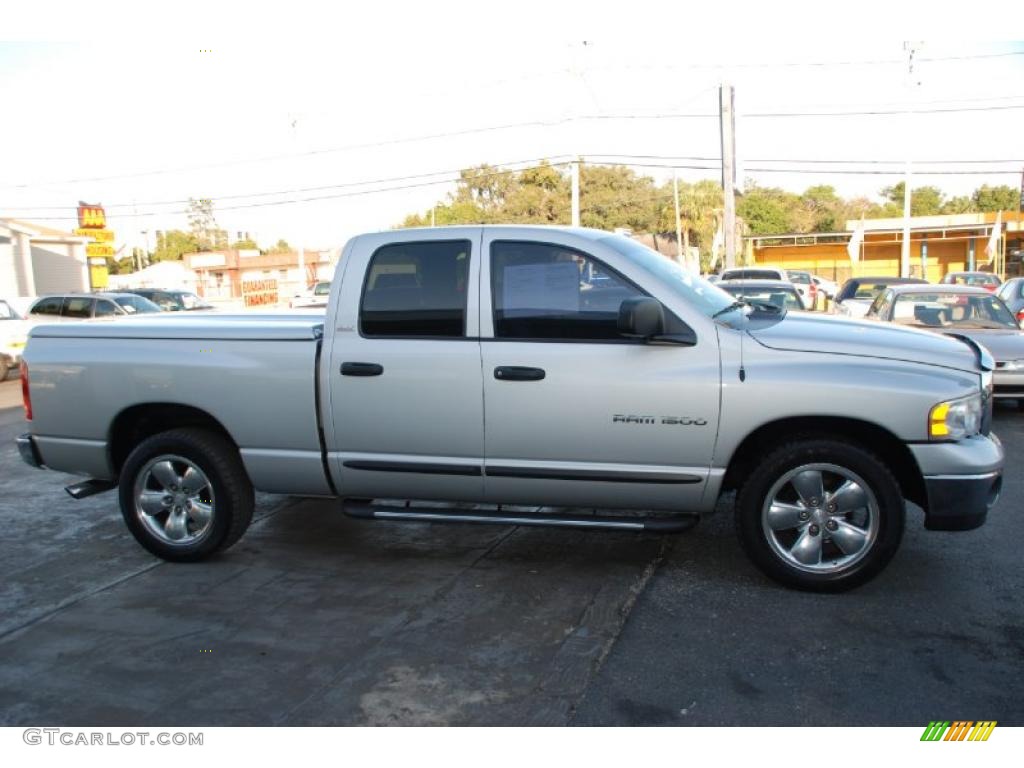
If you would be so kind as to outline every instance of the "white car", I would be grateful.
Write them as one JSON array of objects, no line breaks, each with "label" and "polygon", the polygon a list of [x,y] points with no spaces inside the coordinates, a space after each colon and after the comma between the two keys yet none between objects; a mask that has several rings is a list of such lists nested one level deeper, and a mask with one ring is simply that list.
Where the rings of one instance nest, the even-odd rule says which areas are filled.
[{"label": "white car", "polygon": [[750,267],[736,267],[723,270],[720,275],[720,281],[741,280],[774,280],[791,282],[795,285],[805,307],[813,308],[815,304],[815,289],[812,289],[809,273],[803,272],[794,273],[778,267],[757,265]]},{"label": "white car", "polygon": [[315,286],[311,289],[295,295],[289,302],[290,308],[326,308],[330,292],[331,281],[322,281],[315,284]]},{"label": "white car", "polygon": [[903,278],[891,276],[870,276],[852,278],[846,281],[836,296],[832,309],[834,314],[855,318],[863,318],[878,295],[891,285],[915,283],[924,284],[928,281],[917,278]]},{"label": "white car", "polygon": [[818,288],[819,292],[823,293],[827,298],[831,300],[835,298],[839,285],[835,282],[816,275],[811,275],[812,280]]},{"label": "white car", "polygon": [[18,367],[27,341],[29,324],[6,300],[0,300],[0,381],[5,380],[10,371]]}]

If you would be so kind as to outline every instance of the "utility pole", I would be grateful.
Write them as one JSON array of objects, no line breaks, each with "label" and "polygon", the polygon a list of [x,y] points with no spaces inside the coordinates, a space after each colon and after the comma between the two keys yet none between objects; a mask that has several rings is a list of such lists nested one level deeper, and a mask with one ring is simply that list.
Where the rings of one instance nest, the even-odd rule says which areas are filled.
[{"label": "utility pole", "polygon": [[571,225],[576,227],[580,226],[580,158],[576,157],[571,163]]},{"label": "utility pole", "polygon": [[725,268],[735,267],[736,246],[735,237],[735,184],[736,180],[734,100],[734,87],[724,82],[720,87],[720,121],[722,172],[722,185],[724,196],[724,217],[723,224],[725,247]]},{"label": "utility pole", "polygon": [[685,265],[687,260],[684,254],[682,240],[682,233],[679,196],[678,175],[677,170],[673,168],[673,181],[674,201],[675,221],[677,240],[677,258],[679,263]]},{"label": "utility pole", "polygon": [[908,58],[906,84],[905,142],[906,161],[904,183],[903,230],[901,244],[900,277],[910,277],[910,236],[912,165],[910,157],[913,144],[913,127],[911,99],[911,90],[913,86],[915,44],[905,41],[904,46]]},{"label": "utility pole", "polygon": [[[299,291],[305,291],[308,286],[306,277],[303,224],[301,213],[302,209],[299,201],[298,182],[298,174],[296,174],[296,186],[294,198],[296,205],[296,217],[298,224],[298,242],[297,246],[298,254],[298,268],[300,284]],[[299,141],[298,138],[297,117],[292,120],[293,137],[293,141],[296,153],[296,162],[298,162]]]}]

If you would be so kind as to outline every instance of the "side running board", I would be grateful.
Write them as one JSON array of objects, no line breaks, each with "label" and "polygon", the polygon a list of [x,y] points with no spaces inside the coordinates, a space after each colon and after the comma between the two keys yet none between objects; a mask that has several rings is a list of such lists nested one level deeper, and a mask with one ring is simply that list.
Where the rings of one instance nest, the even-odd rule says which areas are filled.
[{"label": "side running board", "polygon": [[557,527],[600,530],[641,531],[663,533],[682,532],[695,526],[699,520],[698,515],[677,515],[658,517],[605,516],[597,515],[566,515],[523,512],[510,512],[499,509],[454,509],[439,507],[392,506],[345,502],[342,506],[346,515],[355,519],[393,521],[420,522],[442,522]]}]

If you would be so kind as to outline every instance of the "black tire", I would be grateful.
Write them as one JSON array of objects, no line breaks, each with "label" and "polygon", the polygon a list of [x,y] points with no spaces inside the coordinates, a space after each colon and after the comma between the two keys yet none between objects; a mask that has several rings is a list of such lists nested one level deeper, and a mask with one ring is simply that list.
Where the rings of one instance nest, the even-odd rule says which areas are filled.
[{"label": "black tire", "polygon": [[[195,562],[230,547],[240,539],[251,522],[254,506],[254,492],[236,447],[225,437],[215,432],[196,428],[181,428],[160,433],[143,440],[129,455],[122,469],[119,482],[119,498],[122,514],[129,529],[138,542],[151,553],[166,560],[176,562]],[[213,492],[209,524],[195,540],[184,543],[168,542],[149,529],[136,509],[135,494],[140,475],[152,460],[164,455],[180,457],[194,464],[206,477]]]},{"label": "black tire", "polygon": [[0,382],[5,381],[11,369],[14,367],[13,364],[9,364],[6,359],[0,358]]},{"label": "black tire", "polygon": [[[815,592],[841,592],[862,585],[883,570],[898,549],[904,529],[905,503],[898,483],[879,457],[860,445],[826,438],[808,436],[795,439],[769,452],[749,476],[737,495],[736,508],[736,527],[743,548],[754,563],[769,577],[788,587]],[[796,468],[815,464],[834,465],[853,473],[863,480],[876,503],[878,520],[874,540],[865,545],[858,559],[845,566],[834,566],[823,563],[815,567],[836,568],[830,572],[811,572],[785,559],[774,550],[761,517],[775,485]],[[819,547],[835,547],[824,536]],[[869,514],[864,507],[858,514]],[[827,536],[820,525],[815,527]],[[801,525],[810,527],[812,520]],[[825,472],[826,477],[838,477]]]}]

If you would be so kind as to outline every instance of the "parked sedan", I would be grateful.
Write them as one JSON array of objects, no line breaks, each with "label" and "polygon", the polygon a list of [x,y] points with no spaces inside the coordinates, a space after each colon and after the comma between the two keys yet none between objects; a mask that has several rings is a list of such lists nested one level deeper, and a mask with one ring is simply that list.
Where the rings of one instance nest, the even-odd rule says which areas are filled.
[{"label": "parked sedan", "polygon": [[966,336],[988,349],[996,363],[993,379],[995,398],[1017,399],[1019,407],[1024,408],[1024,334],[1018,322],[1002,300],[982,288],[958,285],[901,285],[888,288],[877,298],[868,311],[866,318],[909,325],[937,332]]},{"label": "parked sedan", "polygon": [[903,284],[927,284],[927,281],[916,278],[905,278],[888,276],[862,277],[852,278],[846,281],[835,298],[832,313],[855,318],[863,317],[878,295],[882,293],[888,286]]},{"label": "parked sedan", "polygon": [[167,311],[187,311],[210,310],[215,308],[193,292],[181,290],[133,289],[128,292],[141,296],[156,304],[161,309]]},{"label": "parked sedan", "polygon": [[1004,302],[1017,319],[1019,321],[1024,321],[1024,277],[1016,277],[1008,280],[999,287],[997,294]]},{"label": "parked sedan", "polygon": [[141,313],[159,313],[162,309],[143,297],[128,293],[103,293],[99,294],[68,294],[43,296],[30,307],[28,314],[31,320],[53,322],[133,315]]},{"label": "parked sedan", "polygon": [[994,292],[999,288],[1001,281],[999,277],[991,273],[979,271],[967,272],[951,272],[946,274],[941,281],[942,284],[949,284],[975,286],[983,288],[990,292]]},{"label": "parked sedan", "polygon": [[782,310],[805,310],[807,307],[796,286],[788,280],[724,280],[717,283],[718,287],[734,296],[738,299],[750,303],[767,304],[775,306]]},{"label": "parked sedan", "polygon": [[835,297],[839,287],[835,282],[812,274],[811,279],[817,287],[819,292],[823,293],[829,300],[833,300]]}]

